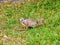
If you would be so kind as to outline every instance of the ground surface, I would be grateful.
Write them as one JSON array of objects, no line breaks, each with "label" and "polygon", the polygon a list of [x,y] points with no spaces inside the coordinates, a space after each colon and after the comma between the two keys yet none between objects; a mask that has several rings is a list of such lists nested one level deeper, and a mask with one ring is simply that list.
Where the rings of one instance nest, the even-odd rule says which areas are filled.
[{"label": "ground surface", "polygon": [[[33,2],[20,3],[12,4],[14,3],[10,4],[12,3],[6,3],[4,4],[0,3],[0,45],[60,45],[60,1],[56,0],[58,1],[48,1],[46,0],[42,2],[32,3]],[[20,20],[19,22],[20,17],[28,18],[28,17],[32,18],[36,20],[41,17],[45,18],[45,24],[36,28],[29,29],[28,31],[24,30],[26,31],[18,31],[21,27]],[[5,35],[10,39],[4,39],[3,36]]]}]

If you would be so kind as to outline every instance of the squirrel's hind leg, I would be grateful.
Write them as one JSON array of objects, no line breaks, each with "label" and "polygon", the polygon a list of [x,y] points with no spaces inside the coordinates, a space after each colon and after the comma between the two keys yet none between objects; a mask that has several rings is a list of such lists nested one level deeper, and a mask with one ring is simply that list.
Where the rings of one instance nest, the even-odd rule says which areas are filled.
[{"label": "squirrel's hind leg", "polygon": [[26,31],[27,29],[28,31],[29,26],[27,23],[25,26]]}]

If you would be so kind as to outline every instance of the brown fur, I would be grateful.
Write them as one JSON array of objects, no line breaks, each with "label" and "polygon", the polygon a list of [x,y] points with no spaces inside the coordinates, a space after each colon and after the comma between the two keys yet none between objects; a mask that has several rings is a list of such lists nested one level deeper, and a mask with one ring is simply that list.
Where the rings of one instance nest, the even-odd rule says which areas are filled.
[{"label": "brown fur", "polygon": [[22,29],[24,29],[28,30],[30,26],[31,27],[37,27],[44,24],[44,18],[40,18],[37,22],[34,20],[30,18],[24,19],[25,18],[20,18],[20,22],[22,25],[23,26]]}]

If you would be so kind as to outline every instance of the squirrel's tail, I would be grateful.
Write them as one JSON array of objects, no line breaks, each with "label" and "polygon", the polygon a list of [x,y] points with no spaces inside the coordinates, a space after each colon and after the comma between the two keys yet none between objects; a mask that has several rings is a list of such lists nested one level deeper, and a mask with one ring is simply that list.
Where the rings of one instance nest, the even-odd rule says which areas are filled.
[{"label": "squirrel's tail", "polygon": [[39,26],[44,24],[44,18],[39,18],[37,22],[37,26]]}]

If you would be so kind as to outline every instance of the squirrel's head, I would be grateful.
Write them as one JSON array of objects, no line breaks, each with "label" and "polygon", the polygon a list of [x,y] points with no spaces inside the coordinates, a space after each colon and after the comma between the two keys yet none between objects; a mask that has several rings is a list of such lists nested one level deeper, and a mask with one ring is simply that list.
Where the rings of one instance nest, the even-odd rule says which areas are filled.
[{"label": "squirrel's head", "polygon": [[24,19],[25,18],[20,18],[20,21],[23,21]]}]

